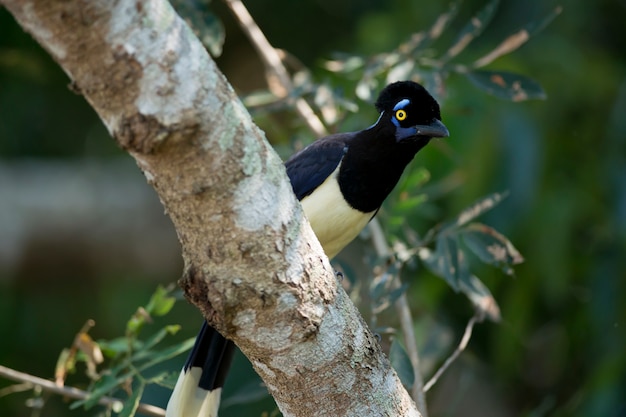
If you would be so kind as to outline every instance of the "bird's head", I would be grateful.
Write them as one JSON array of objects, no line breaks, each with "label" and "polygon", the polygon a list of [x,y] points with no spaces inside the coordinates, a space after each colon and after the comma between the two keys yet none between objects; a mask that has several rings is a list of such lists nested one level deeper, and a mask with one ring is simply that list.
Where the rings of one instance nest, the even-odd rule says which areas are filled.
[{"label": "bird's head", "polygon": [[419,84],[411,81],[400,81],[388,85],[380,94],[375,104],[376,108],[381,114],[380,122],[391,123],[395,129],[395,135],[397,142],[402,142],[407,140],[440,137],[449,137],[449,132],[445,125],[441,122],[440,109],[438,104],[425,88]]}]

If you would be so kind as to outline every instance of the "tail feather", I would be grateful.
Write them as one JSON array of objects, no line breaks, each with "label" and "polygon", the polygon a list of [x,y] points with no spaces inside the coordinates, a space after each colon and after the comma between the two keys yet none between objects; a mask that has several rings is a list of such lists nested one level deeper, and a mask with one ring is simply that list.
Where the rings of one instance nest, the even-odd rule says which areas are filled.
[{"label": "tail feather", "polygon": [[234,353],[234,344],[204,322],[194,345],[179,377],[166,409],[166,417],[216,417],[219,406],[222,388]]}]

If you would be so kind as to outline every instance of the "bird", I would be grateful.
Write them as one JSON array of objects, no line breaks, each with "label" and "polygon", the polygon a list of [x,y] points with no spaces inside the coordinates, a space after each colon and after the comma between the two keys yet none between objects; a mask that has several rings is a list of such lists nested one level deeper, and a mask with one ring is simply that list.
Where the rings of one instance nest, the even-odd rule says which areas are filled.
[{"label": "bird", "polygon": [[[317,140],[293,155],[284,164],[295,195],[300,202],[307,218],[326,255],[331,259],[353,240],[377,213],[386,198],[398,182],[405,168],[419,151],[434,138],[449,137],[449,131],[442,122],[438,103],[422,85],[413,81],[399,81],[387,85],[380,93],[375,103],[379,116],[377,121],[366,129],[354,132],[333,134]],[[218,412],[221,391],[234,351],[234,343],[226,339],[205,321],[181,373],[168,403],[166,417],[216,417]]]}]

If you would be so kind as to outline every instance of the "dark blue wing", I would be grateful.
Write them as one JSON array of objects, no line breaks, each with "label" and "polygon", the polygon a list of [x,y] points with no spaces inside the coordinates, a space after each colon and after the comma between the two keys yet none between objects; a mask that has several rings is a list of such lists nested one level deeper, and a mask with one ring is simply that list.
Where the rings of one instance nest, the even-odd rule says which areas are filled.
[{"label": "dark blue wing", "polygon": [[299,201],[309,195],[320,185],[325,181],[328,177],[338,166],[347,150],[348,143],[355,133],[342,133],[333,135],[317,140],[299,152],[293,155],[285,164],[288,176],[291,182],[293,190]]}]

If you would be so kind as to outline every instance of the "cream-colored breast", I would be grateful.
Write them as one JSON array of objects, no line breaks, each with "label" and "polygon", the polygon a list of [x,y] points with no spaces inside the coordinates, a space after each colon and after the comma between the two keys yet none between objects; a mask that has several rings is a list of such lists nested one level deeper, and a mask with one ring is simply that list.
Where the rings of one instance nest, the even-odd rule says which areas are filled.
[{"label": "cream-colored breast", "polygon": [[311,225],[327,256],[332,258],[357,236],[376,212],[363,213],[349,206],[343,198],[336,179],[341,165],[311,194],[300,201]]}]

